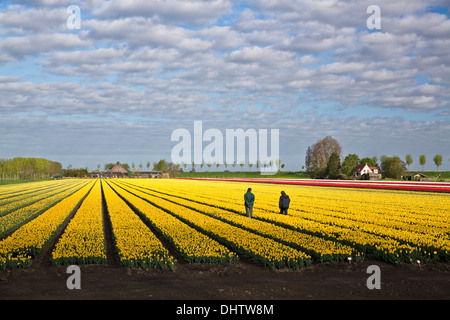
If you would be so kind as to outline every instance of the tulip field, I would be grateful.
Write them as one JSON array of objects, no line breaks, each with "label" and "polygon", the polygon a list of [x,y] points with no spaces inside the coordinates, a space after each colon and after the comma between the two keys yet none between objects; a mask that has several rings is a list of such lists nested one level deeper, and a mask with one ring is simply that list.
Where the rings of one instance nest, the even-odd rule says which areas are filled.
[{"label": "tulip field", "polygon": [[[113,261],[125,267],[155,267],[175,270],[177,263],[234,263],[243,258],[273,269],[300,268],[316,263],[360,262],[368,256],[390,263],[450,261],[450,198],[449,193],[387,189],[342,188],[337,186],[325,186],[255,183],[250,182],[177,179],[71,179],[0,186],[0,269],[31,267],[34,259],[46,256],[48,265],[107,264]],[[246,217],[243,196],[249,186],[256,198],[252,218]],[[279,215],[278,200],[282,189],[291,198],[288,215]],[[111,234],[112,240],[107,240],[106,234]]]}]

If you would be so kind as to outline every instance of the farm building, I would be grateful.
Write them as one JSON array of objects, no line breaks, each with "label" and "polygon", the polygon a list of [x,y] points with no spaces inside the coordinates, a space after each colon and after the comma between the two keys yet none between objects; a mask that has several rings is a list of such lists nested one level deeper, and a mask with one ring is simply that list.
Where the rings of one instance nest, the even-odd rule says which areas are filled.
[{"label": "farm building", "polygon": [[132,172],[128,170],[119,162],[117,162],[109,171],[103,172],[97,172],[93,173],[93,177],[116,178],[120,178],[129,177],[131,172],[132,173],[134,174],[132,176],[139,178],[161,178],[163,174],[159,171],[138,171]]},{"label": "farm building", "polygon": [[126,168],[121,165],[120,162],[117,162],[111,169],[109,172],[112,177],[121,177],[125,175],[128,176],[129,172]]},{"label": "farm building", "polygon": [[369,179],[372,180],[381,179],[381,169],[378,167],[369,167],[366,162],[366,164],[362,165],[358,165],[353,171],[353,175],[358,178],[359,178],[365,175],[368,175]]},{"label": "farm building", "polygon": [[159,171],[138,171],[134,173],[135,177],[142,178],[161,178],[163,174]]},{"label": "farm building", "polygon": [[[130,175],[130,171],[129,171],[118,162],[117,162],[110,171],[111,177],[119,177],[128,176]],[[160,171],[133,171],[133,176],[139,178],[161,178],[162,174]]]},{"label": "farm building", "polygon": [[402,178],[403,180],[418,181],[426,180],[427,178],[427,176],[423,174],[419,173],[409,173],[402,176]]}]

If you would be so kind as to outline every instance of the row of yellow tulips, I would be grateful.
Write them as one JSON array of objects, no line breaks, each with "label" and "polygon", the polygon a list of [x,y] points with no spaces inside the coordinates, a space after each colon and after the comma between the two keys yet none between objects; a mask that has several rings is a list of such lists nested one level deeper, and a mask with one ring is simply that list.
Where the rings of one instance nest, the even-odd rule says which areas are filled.
[{"label": "row of yellow tulips", "polygon": [[248,256],[272,268],[298,268],[311,263],[311,257],[304,252],[293,248],[272,239],[224,222],[193,210],[163,199],[151,196],[136,189],[131,188],[124,183],[120,183],[120,186],[131,193],[136,195],[134,199],[144,198],[149,200],[155,205],[166,210],[175,216],[184,221],[198,230],[226,244],[238,253]]},{"label": "row of yellow tulips", "polygon": [[53,188],[44,192],[33,192],[33,194],[23,196],[16,200],[3,205],[1,208],[0,217],[6,216],[6,215],[21,208],[29,206],[36,202],[44,200],[61,192],[64,188],[64,185],[56,187],[58,188]]},{"label": "row of yellow tulips", "polygon": [[220,244],[216,241],[197,231],[178,219],[120,187],[114,184],[112,186],[122,198],[126,200],[128,204],[141,214],[147,221],[167,239],[184,259],[190,262],[209,262],[232,261],[236,261],[237,257],[234,253],[229,251],[226,247]]},{"label": "row of yellow tulips", "polygon": [[39,192],[44,192],[53,188],[57,188],[59,184],[55,184],[54,181],[40,181],[42,182],[29,183],[25,183],[25,186],[21,186],[21,184],[17,185],[8,185],[0,187],[0,206],[3,210],[3,206],[8,203],[17,201],[30,196],[31,195],[35,195]]},{"label": "row of yellow tulips", "polygon": [[[344,218],[349,221],[388,226],[405,230],[424,233],[444,234],[448,233],[450,226],[450,218],[448,214],[448,208],[450,204],[450,198],[447,194],[417,193],[401,191],[379,190],[351,190],[339,188],[292,186],[278,186],[259,184],[254,187],[258,194],[258,200],[257,205],[260,210],[277,211],[278,197],[278,192],[281,188],[288,189],[292,199],[291,213],[301,215],[305,212],[321,212],[315,216],[322,218],[327,216],[339,218]],[[214,186],[215,182],[211,182],[212,186],[208,185],[208,192],[204,193],[205,188],[200,187],[201,193],[205,199],[209,198],[215,202],[225,199],[232,202],[241,202],[242,192],[236,192],[238,185],[222,184]],[[186,188],[185,183],[192,183],[193,181],[178,181],[174,184],[170,182],[174,187],[185,194],[189,191],[189,196],[193,195],[190,188]],[[219,193],[224,193],[222,199],[212,198]],[[194,188],[193,192],[199,191],[198,187]]]},{"label": "row of yellow tulips", "polygon": [[73,181],[63,184],[61,188],[53,195],[44,199],[35,202],[29,205],[26,205],[0,218],[0,238],[5,237],[26,223],[30,221],[49,208],[78,190],[84,182],[79,180],[77,181]]},{"label": "row of yellow tulips", "polygon": [[[60,181],[0,187],[0,203],[5,214],[0,219],[0,261],[0,268],[31,265],[31,255],[41,252],[84,199],[52,253],[53,264],[102,263],[106,261],[103,230],[102,185],[117,251],[122,263],[129,266],[160,266],[173,268],[175,260],[130,207],[166,238],[184,259],[193,262],[237,261],[237,253],[249,256],[273,268],[291,267],[296,268],[311,262],[311,256],[319,261],[341,260],[351,256],[357,260],[370,253],[383,260],[396,263],[416,259],[450,261],[450,218],[448,214],[450,199],[449,195],[420,192],[344,189],[337,188],[258,184],[252,185],[256,200],[252,220],[244,216],[243,195],[248,187],[248,183],[185,180],[139,179],[89,182],[77,180]],[[288,216],[278,214],[278,196],[282,188],[292,197]]]},{"label": "row of yellow tulips", "polygon": [[52,253],[52,263],[56,265],[67,264],[78,264],[101,263],[106,263],[106,253],[104,241],[103,226],[102,198],[101,185],[101,181],[97,180],[89,193],[82,203],[75,215],[70,221],[61,237],[57,243]]},{"label": "row of yellow tulips", "polygon": [[20,228],[11,235],[0,242],[0,268],[11,267],[27,267],[31,265],[31,259],[35,254],[40,253],[47,244],[53,239],[56,234],[71,215],[85,196],[92,186],[94,182],[85,182],[79,186],[79,190],[62,200],[54,206],[47,210],[36,218]]},{"label": "row of yellow tulips", "polygon": [[354,248],[343,244],[300,232],[296,230],[288,229],[272,223],[255,219],[248,219],[245,214],[240,214],[233,212],[214,206],[203,204],[201,198],[192,196],[188,199],[183,198],[170,194],[170,190],[163,194],[141,186],[143,184],[127,184],[129,187],[155,197],[160,197],[178,204],[187,207],[216,218],[231,224],[291,246],[307,253],[320,262],[340,260],[345,260],[350,257],[357,261],[361,260],[363,255]]},{"label": "row of yellow tulips", "polygon": [[44,181],[39,181],[23,183],[16,184],[0,185],[0,201],[7,200],[8,198],[12,198],[18,196],[47,188],[55,187],[55,180],[46,180]]},{"label": "row of yellow tulips", "polygon": [[47,188],[42,189],[38,187],[28,191],[27,193],[14,196],[10,196],[5,199],[0,200],[0,217],[5,216],[11,212],[39,201],[56,194],[61,191],[65,187],[74,183],[76,181],[65,181],[61,183],[54,184]]},{"label": "row of yellow tulips", "polygon": [[123,266],[137,267],[158,266],[164,268],[174,268],[176,260],[171,256],[168,251],[151,231],[132,210],[113,190],[106,181],[102,181],[103,191],[112,229],[115,244],[120,261]]},{"label": "row of yellow tulips", "polygon": [[[288,217],[277,214],[278,197],[277,192],[282,188],[276,185],[256,184],[253,191],[256,195],[254,214],[255,218],[274,223],[289,228],[331,239],[353,246],[359,250],[374,254],[380,258],[391,262],[410,261],[416,258],[420,258],[449,261],[449,243],[448,215],[443,217],[443,203],[449,204],[447,195],[425,193],[420,195],[411,192],[351,190],[343,190],[336,188],[293,186],[281,186],[291,196],[291,206]],[[133,183],[166,193],[173,194],[210,205],[238,212],[243,212],[242,196],[249,184],[206,181],[165,180],[151,181],[140,180]],[[361,203],[370,203],[379,208],[380,214],[376,214],[376,208],[369,213],[359,210]],[[412,228],[407,228],[403,225],[394,223],[388,227],[391,217],[403,217],[407,225],[412,224]],[[419,202],[412,205],[405,199],[410,196]],[[418,221],[413,219],[418,216],[429,217]],[[342,212],[335,209],[339,206],[347,209]],[[425,206],[424,203],[428,205],[433,204],[437,208]],[[414,218],[407,217],[410,210]],[[435,232],[426,232],[432,227]],[[354,198],[341,198],[350,196]]]}]

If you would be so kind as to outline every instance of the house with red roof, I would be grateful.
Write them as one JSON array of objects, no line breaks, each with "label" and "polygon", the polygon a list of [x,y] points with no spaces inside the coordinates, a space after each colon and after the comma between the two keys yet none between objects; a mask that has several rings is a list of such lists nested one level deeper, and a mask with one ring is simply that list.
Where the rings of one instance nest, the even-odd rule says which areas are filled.
[{"label": "house with red roof", "polygon": [[358,178],[360,178],[364,176],[369,177],[370,181],[371,180],[381,179],[381,169],[378,167],[369,167],[366,162],[366,164],[362,164],[357,166],[353,171],[353,175]]}]

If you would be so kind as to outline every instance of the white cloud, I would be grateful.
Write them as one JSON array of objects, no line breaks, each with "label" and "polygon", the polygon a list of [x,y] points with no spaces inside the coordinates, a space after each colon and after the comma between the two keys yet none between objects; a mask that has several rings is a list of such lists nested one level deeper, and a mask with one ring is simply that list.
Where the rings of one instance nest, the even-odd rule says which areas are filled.
[{"label": "white cloud", "polygon": [[80,39],[77,35],[71,34],[66,34],[53,33],[49,34],[28,35],[20,37],[9,37],[0,39],[0,50],[4,53],[10,56],[11,59],[22,59],[26,56],[35,56],[47,52],[55,50],[69,50],[79,48],[87,48],[92,46],[92,43],[88,41]]},{"label": "white cloud", "polygon": [[[264,0],[253,2],[218,0],[105,1],[99,0],[73,1],[82,8],[82,30],[70,31],[65,27],[67,2],[54,0],[29,1],[21,0],[0,9],[0,119],[10,119],[18,127],[7,126],[11,131],[6,137],[8,148],[12,148],[9,140],[17,142],[24,128],[36,128],[39,122],[58,129],[68,139],[77,125],[86,130],[86,134],[76,136],[86,138],[95,133],[107,137],[111,126],[118,125],[122,134],[116,137],[120,142],[124,136],[143,142],[130,131],[136,128],[141,135],[148,129],[157,140],[163,137],[150,128],[149,121],[158,119],[160,128],[195,120],[213,120],[217,126],[228,127],[244,126],[284,128],[286,136],[312,142],[328,134],[336,135],[349,145],[358,145],[361,149],[376,136],[381,149],[408,143],[408,135],[420,144],[439,132],[437,128],[448,135],[448,118],[450,107],[450,57],[447,50],[450,45],[450,27],[448,15],[430,12],[429,6],[441,6],[446,4],[444,0],[425,2],[421,0],[379,1],[383,29],[372,31],[366,29],[367,8],[371,1],[324,1]],[[422,140],[410,126],[427,132]],[[70,129],[65,130],[58,121],[67,124]],[[48,137],[45,130],[38,137]],[[441,144],[449,141],[439,137]]]},{"label": "white cloud", "polygon": [[231,10],[231,2],[224,0],[211,0],[207,1],[201,0],[155,0],[151,1],[143,0],[131,0],[127,1],[117,0],[110,0],[112,1],[103,2],[93,10],[93,14],[99,17],[108,19],[113,18],[138,16],[155,18],[172,23],[178,23],[183,22],[188,24],[199,25],[211,22],[223,15]]}]

